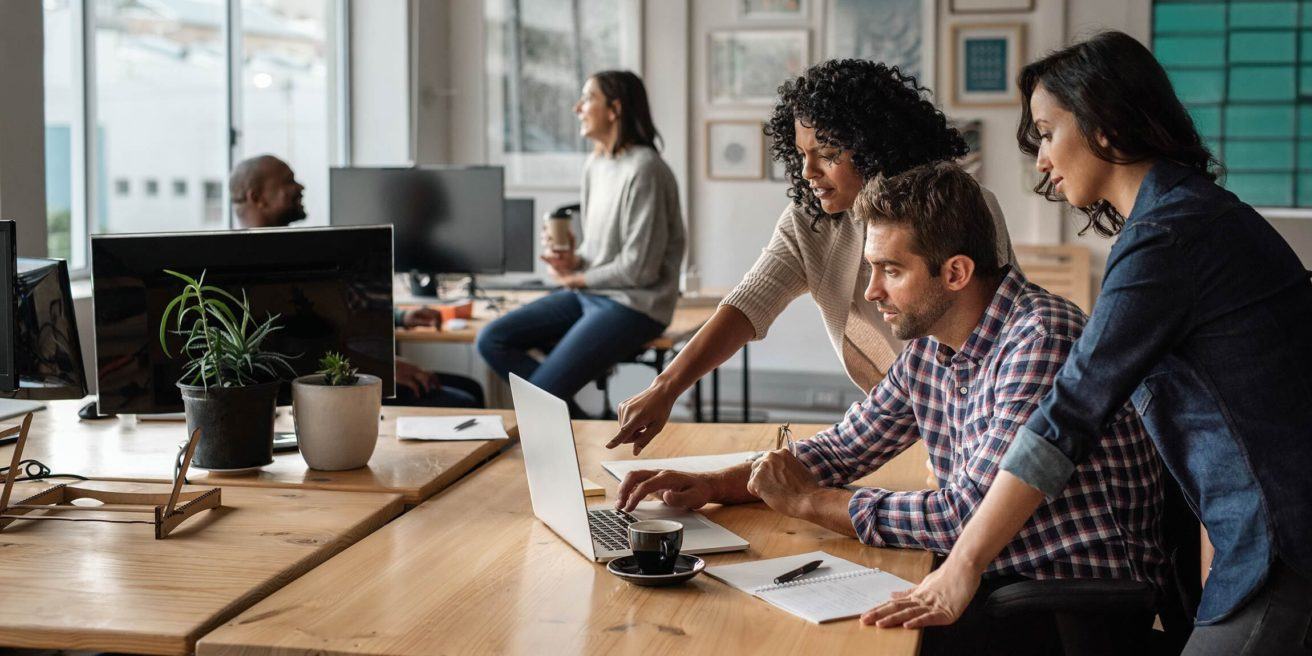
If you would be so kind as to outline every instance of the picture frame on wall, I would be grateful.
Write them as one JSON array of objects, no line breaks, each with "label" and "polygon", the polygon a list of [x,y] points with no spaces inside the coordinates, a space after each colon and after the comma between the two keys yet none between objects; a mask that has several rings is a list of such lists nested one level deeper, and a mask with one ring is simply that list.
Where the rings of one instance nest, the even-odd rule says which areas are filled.
[{"label": "picture frame on wall", "polygon": [[966,143],[968,150],[967,154],[955,160],[959,166],[978,181],[982,181],[983,168],[982,147],[982,138],[983,122],[978,119],[961,120],[955,119],[948,119],[949,126],[959,132]]},{"label": "picture frame on wall", "polygon": [[1020,95],[1016,85],[1016,79],[1025,59],[1025,25],[1021,23],[999,24],[957,24],[952,27],[952,53],[949,64],[953,103],[960,106],[1011,106],[1020,102]]},{"label": "picture frame on wall", "polygon": [[734,0],[738,18],[750,21],[782,21],[803,22],[807,20],[810,14],[810,0]]},{"label": "picture frame on wall", "polygon": [[937,0],[825,0],[824,59],[854,58],[880,62],[896,67],[903,73],[915,77],[919,85],[934,90],[936,69]]},{"label": "picture frame on wall", "polygon": [[751,29],[747,30],[717,30],[709,32],[708,83],[708,99],[712,105],[751,105],[772,106],[776,99],[777,89],[785,80],[800,76],[808,64],[810,46],[809,29]]},{"label": "picture frame on wall", "polygon": [[765,142],[760,121],[726,120],[712,120],[706,122],[705,129],[707,178],[714,180],[761,180],[764,172]]},{"label": "picture frame on wall", "polygon": [[1034,0],[950,0],[950,11],[955,14],[998,13],[1021,13],[1033,11],[1034,7]]}]

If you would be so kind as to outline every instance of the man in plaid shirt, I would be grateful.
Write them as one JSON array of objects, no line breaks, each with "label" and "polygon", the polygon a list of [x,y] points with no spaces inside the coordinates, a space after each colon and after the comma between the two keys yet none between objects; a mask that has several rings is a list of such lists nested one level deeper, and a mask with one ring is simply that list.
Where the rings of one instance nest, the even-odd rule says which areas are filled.
[{"label": "man in plaid shirt", "polygon": [[[1075,305],[1028,282],[1020,272],[999,265],[992,222],[976,182],[953,163],[939,163],[869,183],[858,197],[852,214],[867,222],[866,258],[873,269],[866,295],[900,339],[912,340],[877,387],[833,428],[748,464],[709,474],[641,471],[628,475],[620,488],[618,507],[629,508],[653,492],[672,505],[694,508],[709,502],[729,503],[762,500],[778,511],[814,522],[876,546],[919,548],[946,555],[994,480],[1000,458],[1050,387],[1084,326],[1086,316]],[[1133,579],[1161,586],[1165,573],[1158,518],[1162,492],[1160,465],[1138,417],[1128,403],[1106,428],[1096,453],[1078,470],[1059,498],[1049,499],[988,569],[994,585],[982,585],[973,608],[1002,584],[1026,579],[1071,578]],[[910,492],[842,487],[876,470],[919,439],[925,440],[939,488]],[[1000,635],[997,621],[968,621],[926,632],[925,653],[933,653],[936,645],[961,650],[963,636]]]}]

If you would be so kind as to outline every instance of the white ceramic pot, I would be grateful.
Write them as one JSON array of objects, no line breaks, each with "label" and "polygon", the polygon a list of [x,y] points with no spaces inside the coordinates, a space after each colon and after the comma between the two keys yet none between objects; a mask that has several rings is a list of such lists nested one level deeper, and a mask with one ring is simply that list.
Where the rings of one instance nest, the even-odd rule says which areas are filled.
[{"label": "white ceramic pot", "polygon": [[359,468],[367,464],[375,448],[378,438],[382,386],[379,377],[360,373],[356,384],[343,386],[331,386],[323,384],[323,375],[315,374],[296,378],[292,384],[295,429],[300,452],[311,469],[334,471]]}]

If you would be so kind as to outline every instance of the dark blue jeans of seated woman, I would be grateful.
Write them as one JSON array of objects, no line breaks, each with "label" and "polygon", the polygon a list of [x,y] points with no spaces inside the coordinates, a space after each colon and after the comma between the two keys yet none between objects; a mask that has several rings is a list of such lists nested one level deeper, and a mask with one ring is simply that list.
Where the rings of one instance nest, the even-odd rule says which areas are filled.
[{"label": "dark blue jeans of seated woman", "polygon": [[[512,372],[569,403],[572,416],[580,416],[580,411],[573,398],[586,384],[602,376],[614,365],[638,354],[645,344],[661,334],[665,327],[650,317],[603,296],[577,291],[559,291],[514,310],[495,320],[480,331],[477,341],[478,350],[489,366],[504,379]],[[528,353],[535,349],[549,353],[541,363]]]}]

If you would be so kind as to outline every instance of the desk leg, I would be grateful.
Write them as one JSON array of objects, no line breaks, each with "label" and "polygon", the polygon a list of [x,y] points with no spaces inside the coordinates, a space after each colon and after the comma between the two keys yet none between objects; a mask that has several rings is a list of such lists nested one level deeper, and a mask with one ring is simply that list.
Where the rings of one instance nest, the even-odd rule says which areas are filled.
[{"label": "desk leg", "polygon": [[694,415],[694,421],[697,423],[703,423],[704,419],[703,415],[702,398],[702,383],[700,378],[695,383],[693,393]]},{"label": "desk leg", "polygon": [[750,420],[750,396],[749,375],[748,344],[744,344],[742,352],[742,401],[743,405],[742,412],[742,422],[747,424]]},{"label": "desk leg", "polygon": [[719,423],[720,419],[720,395],[719,372],[718,366],[712,373],[712,423]]}]

